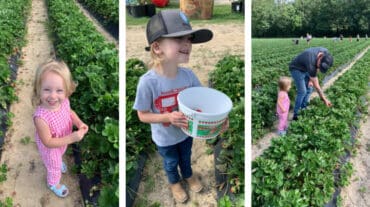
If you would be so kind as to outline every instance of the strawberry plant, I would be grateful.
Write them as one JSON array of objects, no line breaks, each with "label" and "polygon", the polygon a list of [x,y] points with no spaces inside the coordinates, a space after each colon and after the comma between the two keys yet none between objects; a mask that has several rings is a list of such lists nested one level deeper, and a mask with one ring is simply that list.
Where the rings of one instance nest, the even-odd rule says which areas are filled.
[{"label": "strawberry plant", "polygon": [[8,197],[6,197],[4,202],[2,201],[0,201],[0,207],[12,207],[13,206],[13,202],[12,198]]},{"label": "strawberry plant", "polygon": [[233,108],[229,115],[229,129],[221,135],[222,139],[221,150],[219,155],[217,158],[219,164],[216,168],[227,175],[227,181],[230,185],[230,191],[236,198],[230,202],[228,197],[221,198],[219,202],[220,205],[229,206],[235,206],[240,200],[244,201],[244,121],[244,61],[236,56],[226,56],[218,62],[215,69],[209,74],[210,84],[213,88],[221,91],[230,97],[233,102]]},{"label": "strawberry plant", "polygon": [[210,82],[210,86],[221,91],[229,96],[232,101],[235,102],[240,101],[240,99],[244,97],[244,61],[237,56],[226,56],[219,61],[216,65],[214,70],[210,72],[209,77]]},{"label": "strawberry plant", "polygon": [[[28,14],[30,10],[31,2],[30,0],[16,0],[14,1],[0,1],[0,67],[0,147],[2,146],[6,129],[12,123],[10,119],[12,115],[8,110],[11,103],[17,100],[14,87],[15,85],[14,80],[16,77],[16,72],[17,68],[16,61],[20,56],[19,49],[25,44],[24,38],[26,31],[26,22]],[[1,150],[0,152],[0,158],[1,156]]]},{"label": "strawberry plant", "polygon": [[100,16],[104,18],[105,23],[113,23],[118,25],[119,21],[119,1],[117,0],[77,0],[82,3],[88,7],[95,13],[99,14]]},{"label": "strawberry plant", "polygon": [[138,119],[136,110],[133,110],[133,105],[135,100],[136,94],[136,89],[140,76],[144,74],[147,70],[143,62],[137,59],[130,59],[126,61],[126,182],[129,182],[136,171],[138,162],[138,157],[141,153],[145,152],[147,153],[154,152],[155,148],[151,141],[150,125],[144,124]]},{"label": "strawberry plant", "polygon": [[[7,177],[6,173],[8,172],[8,168],[6,164],[2,164],[0,167],[0,184],[5,181],[6,181]],[[13,203],[12,198],[8,197],[7,198],[6,196],[5,201],[1,201],[0,199],[0,207],[12,207],[13,205]]]},{"label": "strawberry plant", "polygon": [[232,201],[231,201],[229,196],[225,196],[221,198],[218,202],[218,206],[221,207],[232,207],[233,205]]},{"label": "strawberry plant", "polygon": [[81,172],[85,174],[90,178],[95,177],[101,178],[99,202],[102,206],[118,206],[118,151],[119,147],[118,126],[119,115],[118,110],[118,53],[113,44],[107,43],[100,33],[95,28],[92,24],[80,11],[73,0],[47,0],[51,28],[55,38],[55,46],[57,56],[66,62],[71,69],[73,77],[78,83],[77,89],[71,98],[71,106],[78,113],[82,120],[90,126],[89,132],[79,144],[82,159]]},{"label": "strawberry plant", "polygon": [[332,100],[333,107],[329,108],[323,105],[319,99],[313,99],[309,107],[301,113],[299,120],[291,123],[287,136],[276,138],[272,143],[271,147],[265,151],[263,155],[257,158],[252,164],[252,206],[323,206],[331,200],[335,190],[348,184],[353,169],[351,163],[342,160],[353,149],[353,143],[350,128],[357,123],[361,116],[357,115],[359,111],[365,112],[364,103],[361,98],[368,90],[368,79],[370,72],[370,53],[366,53],[364,57],[342,76],[336,82],[327,92],[327,96]]}]

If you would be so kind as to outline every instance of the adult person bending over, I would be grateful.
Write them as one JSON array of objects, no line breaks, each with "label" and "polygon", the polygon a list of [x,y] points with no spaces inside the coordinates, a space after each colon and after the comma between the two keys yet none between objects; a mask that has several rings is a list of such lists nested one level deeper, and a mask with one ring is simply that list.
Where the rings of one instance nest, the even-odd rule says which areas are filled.
[{"label": "adult person bending over", "polygon": [[307,107],[309,99],[314,87],[322,100],[329,107],[333,104],[326,98],[320,86],[318,81],[317,74],[319,70],[323,73],[326,73],[329,68],[333,65],[333,58],[327,49],[322,47],[313,47],[305,50],[293,59],[289,65],[289,69],[292,77],[296,86],[297,92],[295,102],[293,120],[297,120],[299,110]]}]

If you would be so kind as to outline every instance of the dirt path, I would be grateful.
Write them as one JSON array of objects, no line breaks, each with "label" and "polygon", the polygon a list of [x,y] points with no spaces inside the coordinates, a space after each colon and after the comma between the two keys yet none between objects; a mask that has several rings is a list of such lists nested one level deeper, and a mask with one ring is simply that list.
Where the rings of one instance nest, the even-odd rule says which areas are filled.
[{"label": "dirt path", "polygon": [[[366,207],[370,206],[370,198],[368,195],[370,191],[370,120],[369,115],[366,120],[361,125],[357,139],[358,140],[357,147],[357,154],[353,155],[349,160],[353,165],[354,172],[350,180],[350,185],[342,189],[341,193],[342,203],[342,207],[354,207],[352,206],[361,207]],[[368,111],[370,111],[370,103],[368,106]],[[368,93],[368,98],[370,95],[370,93]]]},{"label": "dirt path", "polygon": [[[208,155],[206,153],[207,146],[204,140],[194,140],[192,152],[192,162],[193,170],[201,175],[202,183],[206,186],[202,193],[198,194],[190,192],[188,202],[184,204],[177,204],[172,197],[165,174],[162,168],[162,159],[156,152],[147,162],[143,174],[143,178],[138,191],[138,197],[144,200],[136,199],[136,206],[148,206],[153,203],[157,202],[166,207],[194,206],[213,207],[217,206],[216,186],[214,170],[214,154]],[[193,69],[203,85],[208,86],[208,73],[213,70],[217,62],[222,59],[225,55],[239,55],[244,58],[244,24],[229,23],[231,24],[213,25],[193,25],[193,29],[202,28],[208,28],[212,30],[214,34],[214,38],[209,42],[202,44],[194,44],[190,59],[190,63],[185,66]],[[138,58],[147,63],[149,59],[149,53],[144,50],[147,45],[145,33],[145,26],[128,26],[126,29],[126,59],[133,58]],[[147,205],[143,205],[143,202],[147,202]]]},{"label": "dirt path", "polygon": [[[203,85],[208,85],[208,73],[213,70],[216,63],[226,55],[239,55],[244,59],[244,24],[229,23],[231,24],[221,24],[217,25],[213,24],[201,25],[192,25],[194,29],[207,28],[213,31],[214,35],[213,39],[206,43],[193,45],[189,64],[184,65],[193,70],[201,81]],[[145,30],[145,26],[128,26],[126,29],[126,60],[130,58],[138,58],[146,63],[149,61],[150,57],[149,53],[144,50],[147,45]]]},{"label": "dirt path", "polygon": [[[271,143],[271,140],[277,136],[278,135],[274,132],[268,132],[264,137],[259,140],[258,139],[258,143],[252,145],[252,161],[263,153],[266,149],[270,147]],[[370,46],[369,46],[356,56],[356,58],[352,60],[352,62],[346,66],[337,74],[325,83],[322,87],[323,91],[324,91],[330,87],[336,80],[348,70],[369,50]],[[317,92],[314,91],[310,97],[310,100],[318,96]],[[290,119],[289,119],[290,121],[293,115],[291,111],[289,115]],[[275,123],[273,128],[275,131],[277,125],[276,124],[278,123]]]},{"label": "dirt path", "polygon": [[119,46],[119,41],[118,41],[108,32],[105,29],[99,22],[99,21],[94,18],[79,2],[75,1],[76,5],[80,8],[81,12],[92,22],[98,32],[99,32],[104,36],[107,41],[113,43],[116,47],[118,50]]},{"label": "dirt path", "polygon": [[[34,109],[31,103],[32,85],[36,67],[54,55],[52,44],[47,35],[48,33],[46,29],[47,13],[44,0],[33,0],[32,5],[32,10],[27,24],[28,32],[26,36],[27,44],[22,50],[22,59],[23,65],[19,68],[18,73],[16,91],[19,101],[11,105],[11,111],[14,115],[12,127],[7,131],[3,150],[1,163],[6,163],[9,169],[6,181],[0,185],[1,192],[0,199],[7,197],[12,197],[14,206],[40,206],[44,207],[65,206],[78,207],[83,205],[79,186],[77,176],[70,173],[63,174],[61,182],[67,185],[70,191],[69,196],[63,199],[57,197],[46,187],[46,171],[38,152],[34,139],[34,126],[32,120],[32,114]],[[72,167],[72,160],[65,155],[64,157],[70,170]],[[29,143],[23,144],[21,140],[26,140],[27,138],[31,139]]]}]

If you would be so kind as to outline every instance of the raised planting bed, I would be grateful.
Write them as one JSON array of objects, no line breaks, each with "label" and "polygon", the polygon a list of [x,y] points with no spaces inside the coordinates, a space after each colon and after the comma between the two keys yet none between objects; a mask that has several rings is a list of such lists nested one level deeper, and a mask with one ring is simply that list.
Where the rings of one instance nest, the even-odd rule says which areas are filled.
[{"label": "raised planting bed", "polygon": [[117,0],[78,0],[79,3],[96,19],[97,19],[102,26],[117,40],[119,39],[119,1]]},{"label": "raised planting bed", "polygon": [[140,76],[144,74],[147,70],[146,66],[141,60],[137,59],[130,59],[126,61],[126,156],[126,206],[128,207],[132,206],[135,199],[137,190],[141,179],[142,171],[144,167],[145,162],[147,153],[153,153],[155,150],[155,146],[152,142],[150,138],[151,137],[150,126],[139,121],[137,116],[137,112],[133,109],[133,105],[135,100],[136,94],[136,89]]},{"label": "raised planting bed", "polygon": [[209,85],[214,88],[223,92],[230,97],[233,103],[233,108],[229,115],[229,129],[221,135],[222,139],[218,143],[215,148],[215,162],[216,174],[218,189],[218,200],[219,205],[227,206],[233,204],[233,205],[244,206],[244,141],[245,143],[244,134],[244,61],[237,56],[226,56],[218,62],[214,70],[209,75]]},{"label": "raised planting bed", "polygon": [[[81,155],[81,168],[80,172],[90,179],[100,179],[99,184],[93,186],[93,191],[97,191],[99,194],[98,202],[92,205],[107,206],[118,206],[119,195],[118,184],[119,167],[118,154],[119,145],[118,128],[118,120],[119,116],[118,109],[118,52],[113,44],[107,43],[102,35],[96,31],[94,26],[81,12],[73,0],[48,0],[47,3],[51,29],[55,39],[54,43],[57,57],[65,61],[72,71],[73,78],[79,83],[77,89],[71,98],[71,106],[79,115],[81,119],[90,126],[89,132],[85,138],[78,144]],[[91,198],[84,198],[85,201]]]},{"label": "raised planting bed", "polygon": [[259,206],[331,206],[336,205],[337,195],[341,187],[347,185],[353,169],[351,163],[347,162],[348,155],[353,149],[353,143],[354,133],[362,113],[367,113],[363,96],[368,93],[368,78],[370,74],[370,55],[368,51],[354,66],[337,80],[326,92],[333,105],[331,108],[326,107],[318,97],[312,100],[307,110],[302,111],[299,120],[291,123],[287,135],[273,140],[271,147],[252,163],[252,206]]},{"label": "raised planting bed", "polygon": [[17,99],[14,87],[17,74],[19,60],[21,56],[20,49],[24,44],[24,37],[26,33],[26,23],[31,4],[31,0],[16,0],[10,2],[0,1],[0,6],[1,10],[0,15],[0,87],[0,159],[1,157],[1,150],[4,142],[6,131],[11,122],[11,115],[9,111],[10,104]]}]

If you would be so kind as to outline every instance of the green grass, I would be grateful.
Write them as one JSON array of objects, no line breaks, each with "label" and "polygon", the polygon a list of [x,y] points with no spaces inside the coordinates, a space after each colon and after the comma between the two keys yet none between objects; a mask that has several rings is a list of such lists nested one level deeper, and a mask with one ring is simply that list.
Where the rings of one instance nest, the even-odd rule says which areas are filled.
[{"label": "green grass", "polygon": [[[197,24],[205,24],[203,23],[212,24],[223,23],[227,22],[244,23],[244,15],[243,15],[239,13],[235,13],[231,12],[231,2],[230,4],[220,5],[214,5],[213,14],[212,18],[208,20],[203,20],[191,19],[191,23],[192,25]],[[127,11],[126,12],[126,24],[127,26],[140,25],[146,25],[149,19],[149,17],[147,17],[135,18],[129,15]],[[162,10],[169,9],[178,9],[180,8],[178,3],[172,3],[170,2],[168,6],[164,8],[156,8],[157,13]]]}]

